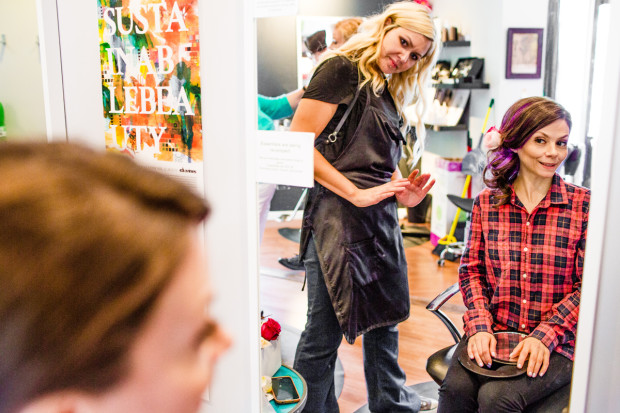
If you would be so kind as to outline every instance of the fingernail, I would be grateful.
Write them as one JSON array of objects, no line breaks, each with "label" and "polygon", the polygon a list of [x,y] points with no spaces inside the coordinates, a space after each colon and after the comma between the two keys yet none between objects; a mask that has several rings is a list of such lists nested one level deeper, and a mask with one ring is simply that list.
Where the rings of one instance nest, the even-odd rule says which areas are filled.
[{"label": "fingernail", "polygon": [[531,376],[535,378],[536,377],[536,373],[535,373]]},{"label": "fingernail", "polygon": [[522,366],[521,364],[517,364],[517,366],[519,369],[523,367]]},{"label": "fingernail", "polygon": [[486,366],[488,367],[486,368],[490,368],[492,364],[493,363],[488,363]]},{"label": "fingernail", "polygon": [[483,367],[483,364],[481,363],[478,364],[480,365],[478,366]]},{"label": "fingernail", "polygon": [[493,352],[491,353],[492,357],[496,357],[496,354],[497,353]]}]

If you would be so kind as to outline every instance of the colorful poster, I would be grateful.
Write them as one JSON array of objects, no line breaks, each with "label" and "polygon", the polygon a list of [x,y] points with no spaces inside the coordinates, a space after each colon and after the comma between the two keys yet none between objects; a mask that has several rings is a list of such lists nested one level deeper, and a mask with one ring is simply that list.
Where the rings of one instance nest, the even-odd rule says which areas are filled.
[{"label": "colorful poster", "polygon": [[204,177],[202,172],[203,146],[200,97],[198,13],[198,0],[97,0],[99,8],[99,26],[103,100],[105,124],[105,143],[108,150],[125,153],[144,164],[183,180],[202,194]]}]

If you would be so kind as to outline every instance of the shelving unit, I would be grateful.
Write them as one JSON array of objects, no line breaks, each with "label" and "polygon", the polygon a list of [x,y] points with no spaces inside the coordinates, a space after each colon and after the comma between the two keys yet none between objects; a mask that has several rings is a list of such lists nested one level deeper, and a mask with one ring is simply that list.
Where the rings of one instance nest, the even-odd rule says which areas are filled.
[{"label": "shelving unit", "polygon": [[[460,131],[469,132],[469,112],[470,102],[473,97],[473,93],[470,94],[458,124],[451,126],[425,125],[427,128],[435,132],[452,131]],[[461,81],[456,83],[440,83],[432,84],[433,89],[456,89],[479,90],[490,89],[490,84],[481,81],[475,82],[467,82]],[[467,40],[468,41],[448,41],[442,43],[443,48],[467,48],[471,46],[471,42]],[[468,135],[468,147],[469,145],[469,133]],[[483,72],[480,77],[483,78]]]},{"label": "shelving unit", "polygon": [[470,83],[463,82],[457,83],[452,84],[448,83],[441,83],[433,84],[432,87],[439,89],[489,89],[490,85],[487,83]]},{"label": "shelving unit", "polygon": [[471,42],[469,41],[447,41],[442,43],[443,47],[469,47],[471,44]]}]

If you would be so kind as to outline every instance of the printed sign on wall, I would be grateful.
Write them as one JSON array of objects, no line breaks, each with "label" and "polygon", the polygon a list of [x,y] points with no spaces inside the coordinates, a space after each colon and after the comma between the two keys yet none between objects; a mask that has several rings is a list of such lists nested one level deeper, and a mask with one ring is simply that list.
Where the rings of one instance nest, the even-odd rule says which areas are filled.
[{"label": "printed sign on wall", "polygon": [[105,126],[105,141],[107,149],[128,154],[141,163],[184,181],[202,195],[204,191],[202,162],[203,158],[203,145],[200,96],[198,14],[198,0],[97,0],[100,14],[99,23],[102,86]]}]

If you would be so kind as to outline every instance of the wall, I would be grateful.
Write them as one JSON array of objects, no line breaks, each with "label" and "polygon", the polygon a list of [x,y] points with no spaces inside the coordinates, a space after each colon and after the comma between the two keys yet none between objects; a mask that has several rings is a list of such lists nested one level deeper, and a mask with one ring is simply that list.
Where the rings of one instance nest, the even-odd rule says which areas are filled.
[{"label": "wall", "polygon": [[33,139],[38,140],[45,140],[45,119],[42,86],[42,76],[38,42],[37,18],[35,0],[22,0],[18,1],[1,1],[0,6],[0,35],[4,35],[6,39],[6,45],[0,44],[0,99],[5,111],[5,121],[8,139],[13,140]]}]

